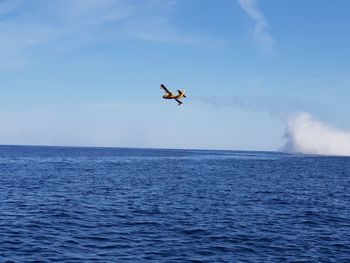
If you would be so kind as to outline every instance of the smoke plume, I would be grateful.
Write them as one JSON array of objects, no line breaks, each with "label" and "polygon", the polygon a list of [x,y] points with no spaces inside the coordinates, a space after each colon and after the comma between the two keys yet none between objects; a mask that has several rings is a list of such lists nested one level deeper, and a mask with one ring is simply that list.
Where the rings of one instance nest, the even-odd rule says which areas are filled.
[{"label": "smoke plume", "polygon": [[285,136],[287,142],[284,148],[285,151],[293,153],[316,154],[325,155],[350,156],[350,132],[343,131],[330,126],[317,120],[307,113],[301,113],[289,119]]}]

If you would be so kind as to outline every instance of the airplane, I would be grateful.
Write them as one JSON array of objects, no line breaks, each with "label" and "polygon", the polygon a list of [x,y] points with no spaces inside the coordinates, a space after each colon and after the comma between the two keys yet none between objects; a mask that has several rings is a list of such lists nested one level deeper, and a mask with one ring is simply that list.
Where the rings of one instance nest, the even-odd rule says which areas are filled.
[{"label": "airplane", "polygon": [[170,92],[165,86],[164,84],[161,84],[160,87],[162,89],[167,93],[164,95],[163,94],[163,99],[173,99],[177,101],[179,106],[180,105],[184,103],[178,99],[186,98],[185,92],[180,90],[176,90],[178,91],[178,94],[175,95]]}]

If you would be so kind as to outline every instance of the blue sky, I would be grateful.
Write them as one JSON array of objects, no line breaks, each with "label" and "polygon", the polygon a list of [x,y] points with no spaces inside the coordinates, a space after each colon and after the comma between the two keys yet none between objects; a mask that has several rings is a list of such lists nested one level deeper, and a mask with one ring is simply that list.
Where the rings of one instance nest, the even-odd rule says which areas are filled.
[{"label": "blue sky", "polygon": [[[348,114],[348,100],[350,93],[350,32],[349,1],[239,0],[86,0],[82,1],[68,0],[0,0],[0,144],[74,145],[81,146],[196,148],[251,150],[277,150],[285,144],[284,136],[290,116],[299,112],[306,112],[321,121],[341,130],[350,130]],[[159,88],[160,83],[166,84],[170,90],[185,89],[188,96],[180,108],[175,102],[162,100],[162,92]]]}]

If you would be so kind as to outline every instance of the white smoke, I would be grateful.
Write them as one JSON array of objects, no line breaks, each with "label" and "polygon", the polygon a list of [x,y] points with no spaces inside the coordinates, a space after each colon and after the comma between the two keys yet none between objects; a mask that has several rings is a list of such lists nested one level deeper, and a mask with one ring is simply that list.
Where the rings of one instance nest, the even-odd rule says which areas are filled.
[{"label": "white smoke", "polygon": [[288,152],[311,154],[327,155],[350,156],[350,132],[342,131],[321,122],[317,120],[307,113],[301,113],[289,119],[285,136],[287,140],[284,150]]}]

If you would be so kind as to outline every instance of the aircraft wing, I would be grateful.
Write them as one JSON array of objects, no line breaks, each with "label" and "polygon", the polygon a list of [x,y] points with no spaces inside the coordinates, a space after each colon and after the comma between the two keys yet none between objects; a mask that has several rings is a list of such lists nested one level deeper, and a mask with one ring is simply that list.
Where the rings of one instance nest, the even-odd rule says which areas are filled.
[{"label": "aircraft wing", "polygon": [[180,101],[181,100],[175,99],[178,103],[178,105],[180,105],[184,103]]},{"label": "aircraft wing", "polygon": [[163,89],[167,94],[172,95],[172,93],[164,86],[166,85],[161,84],[160,87],[161,85],[161,89]]}]

